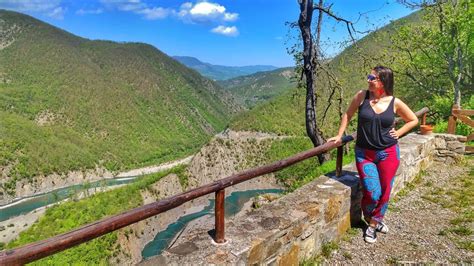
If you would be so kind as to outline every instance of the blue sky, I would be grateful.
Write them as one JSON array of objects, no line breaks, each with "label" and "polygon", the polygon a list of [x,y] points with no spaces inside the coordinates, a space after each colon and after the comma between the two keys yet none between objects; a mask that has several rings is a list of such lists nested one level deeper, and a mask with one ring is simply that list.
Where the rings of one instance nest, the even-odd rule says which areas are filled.
[{"label": "blue sky", "polygon": [[[186,55],[196,57],[203,61],[215,64],[238,66],[261,64],[279,66],[293,66],[293,59],[285,50],[293,41],[289,36],[298,36],[298,29],[290,30],[284,23],[297,21],[299,13],[298,0],[167,0],[87,0],[83,1],[61,0],[0,0],[0,8],[18,11],[31,15],[81,37],[119,41],[145,42],[153,45],[168,55]],[[356,27],[362,31],[382,26],[395,19],[408,15],[412,11],[393,1],[342,0],[325,2],[332,3],[332,12],[355,22],[359,17],[359,13],[369,12],[360,18]],[[340,42],[348,37],[344,25],[326,17],[323,26],[324,49],[327,54],[333,55],[340,51]],[[358,34],[359,39],[364,34]]]}]

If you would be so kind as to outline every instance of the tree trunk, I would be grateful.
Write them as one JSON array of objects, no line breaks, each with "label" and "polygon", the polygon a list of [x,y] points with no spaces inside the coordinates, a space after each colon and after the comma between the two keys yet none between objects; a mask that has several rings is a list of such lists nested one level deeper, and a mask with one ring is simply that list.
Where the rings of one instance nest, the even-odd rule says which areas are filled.
[{"label": "tree trunk", "polygon": [[454,104],[461,108],[461,89],[460,91],[462,77],[462,73],[459,73],[456,79],[454,86]]},{"label": "tree trunk", "polygon": [[454,104],[456,104],[460,109],[461,107],[461,88],[460,90],[462,79],[462,74],[464,70],[463,67],[463,62],[462,57],[463,59],[463,53],[459,41],[456,41],[456,48],[458,73],[455,81],[454,88]]},{"label": "tree trunk", "polygon": [[[314,84],[315,80],[316,64],[314,64],[314,60],[318,60],[317,55],[317,48],[313,42],[313,38],[311,32],[311,26],[313,11],[313,0],[299,0],[300,10],[300,14],[298,22],[301,32],[304,46],[303,49],[303,68],[306,80],[306,107],[305,111],[306,117],[306,128],[307,134],[315,147],[322,145],[325,141],[317,125],[316,116],[316,111],[317,99],[315,96],[315,88]],[[317,156],[320,164],[329,159],[329,154],[323,154]],[[320,19],[322,15],[320,11]],[[320,5],[323,3],[320,0]]]},{"label": "tree trunk", "polygon": [[[453,42],[455,46],[451,54],[449,51],[446,54],[446,58],[448,65],[448,69],[449,75],[453,84],[454,96],[454,105],[461,109],[461,91],[460,89],[462,80],[463,66],[463,51],[460,44],[459,39],[459,34],[458,29],[456,25],[446,25],[446,19],[443,14],[442,2],[438,2],[439,14],[438,12],[440,22],[439,23],[440,32],[443,32],[443,29],[446,29],[449,33],[451,41]],[[452,8],[456,9],[457,2],[452,2],[453,6]]]}]

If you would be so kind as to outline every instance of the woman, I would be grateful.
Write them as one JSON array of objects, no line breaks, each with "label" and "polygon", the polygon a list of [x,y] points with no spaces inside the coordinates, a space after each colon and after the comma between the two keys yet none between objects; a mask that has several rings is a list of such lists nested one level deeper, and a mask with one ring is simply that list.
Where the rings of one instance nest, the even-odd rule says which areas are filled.
[{"label": "woman", "polygon": [[[400,153],[397,139],[417,125],[418,119],[411,109],[399,99],[393,96],[393,88],[394,82],[392,69],[381,66],[376,66],[367,77],[368,90],[361,90],[354,96],[350,105],[342,118],[338,135],[328,140],[340,143],[345,130],[354,113],[358,110],[358,119],[357,138],[355,150],[356,164],[363,189],[363,197],[361,203],[364,216],[369,225],[366,230],[364,238],[367,243],[376,243],[376,232],[388,233],[388,227],[382,222],[386,211],[394,179],[400,160]],[[406,123],[398,130],[393,129],[395,114],[399,115]]]}]

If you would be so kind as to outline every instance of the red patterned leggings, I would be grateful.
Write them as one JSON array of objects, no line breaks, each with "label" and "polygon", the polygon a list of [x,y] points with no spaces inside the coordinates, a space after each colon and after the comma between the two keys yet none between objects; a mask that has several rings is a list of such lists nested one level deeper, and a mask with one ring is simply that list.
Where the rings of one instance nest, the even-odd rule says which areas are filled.
[{"label": "red patterned leggings", "polygon": [[363,190],[363,197],[361,203],[363,213],[366,220],[370,221],[371,218],[379,222],[382,221],[388,206],[391,191],[395,179],[395,175],[399,166],[400,160],[400,153],[398,143],[383,150],[373,150],[361,148],[356,146],[355,150],[356,164]]}]

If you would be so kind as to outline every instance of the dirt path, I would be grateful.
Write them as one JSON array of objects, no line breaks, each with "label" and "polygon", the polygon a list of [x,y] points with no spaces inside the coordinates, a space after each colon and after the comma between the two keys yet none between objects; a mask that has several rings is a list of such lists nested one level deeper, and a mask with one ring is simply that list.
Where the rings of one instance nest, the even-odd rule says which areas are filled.
[{"label": "dirt path", "polygon": [[326,264],[369,264],[424,263],[474,263],[474,204],[473,200],[474,166],[474,156],[466,156],[465,161],[457,165],[447,165],[435,162],[424,175],[419,177],[393,200],[385,219],[386,224],[390,227],[390,232],[386,235],[379,233],[376,244],[366,244],[362,238],[363,229],[357,228],[352,228],[345,237],[332,252],[327,252],[327,257],[321,260]]}]

